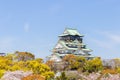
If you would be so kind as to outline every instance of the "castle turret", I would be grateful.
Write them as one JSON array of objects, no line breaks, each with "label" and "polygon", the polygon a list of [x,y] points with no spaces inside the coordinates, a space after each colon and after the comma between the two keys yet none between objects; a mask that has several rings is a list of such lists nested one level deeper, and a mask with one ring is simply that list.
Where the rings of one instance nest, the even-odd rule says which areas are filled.
[{"label": "castle turret", "polygon": [[85,44],[83,42],[83,37],[85,37],[76,30],[77,29],[66,28],[62,34],[60,36],[59,34],[59,39],[56,45],[55,46],[52,51],[52,55],[50,56],[50,60],[60,61],[65,55],[72,54],[79,56],[89,57],[91,54],[89,53],[93,50],[87,48]]}]

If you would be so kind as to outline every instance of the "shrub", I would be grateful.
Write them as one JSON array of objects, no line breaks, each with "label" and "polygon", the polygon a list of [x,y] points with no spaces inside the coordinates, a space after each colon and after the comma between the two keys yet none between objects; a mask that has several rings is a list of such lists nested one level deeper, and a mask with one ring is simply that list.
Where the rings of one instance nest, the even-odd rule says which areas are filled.
[{"label": "shrub", "polygon": [[119,73],[120,73],[120,67],[116,69],[118,74]]},{"label": "shrub", "polygon": [[103,67],[101,59],[97,58],[94,58],[94,59],[86,61],[85,65],[83,67],[83,71],[87,71],[91,73],[92,72],[96,72],[102,70]]},{"label": "shrub", "polygon": [[49,80],[54,78],[54,73],[49,71],[50,72],[46,72],[40,75],[46,76],[44,77],[46,78],[44,79]]},{"label": "shrub", "polygon": [[66,55],[63,59],[64,64],[65,68],[65,70],[76,70],[80,68],[82,69],[86,61],[86,59],[85,58],[80,56],[76,56],[72,54],[68,54],[70,55]]},{"label": "shrub", "polygon": [[5,71],[6,70],[0,70],[0,78],[4,75]]},{"label": "shrub", "polygon": [[61,77],[57,77],[56,80],[68,80],[68,78],[66,76],[65,72],[62,72],[60,76]]}]

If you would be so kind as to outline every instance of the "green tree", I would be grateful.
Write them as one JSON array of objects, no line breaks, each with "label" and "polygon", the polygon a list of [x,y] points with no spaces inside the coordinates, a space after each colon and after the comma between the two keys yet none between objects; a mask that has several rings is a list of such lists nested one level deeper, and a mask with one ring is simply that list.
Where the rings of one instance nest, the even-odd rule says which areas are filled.
[{"label": "green tree", "polygon": [[58,80],[68,80],[68,79],[65,74],[65,72],[62,72],[60,76],[55,79]]},{"label": "green tree", "polygon": [[28,69],[33,71],[34,74],[38,74],[42,75],[46,77],[46,79],[49,79],[54,77],[54,71],[53,73],[50,69],[50,67],[43,63],[39,63],[39,61],[33,60],[25,62],[27,63],[27,65]]},{"label": "green tree", "polygon": [[68,70],[68,69],[72,70],[76,70],[81,68],[82,69],[84,65],[87,60],[83,57],[79,56],[76,56],[72,54],[68,55],[66,55],[63,59],[63,61],[65,65],[65,69]]},{"label": "green tree", "polygon": [[63,58],[63,60],[65,67],[66,70],[75,69],[77,68],[79,64],[76,60],[77,57],[75,55],[71,54],[67,55]]},{"label": "green tree", "polygon": [[35,57],[32,53],[28,52],[20,52],[16,51],[15,54],[16,57],[14,58],[19,61],[24,61],[31,60],[35,59]]},{"label": "green tree", "polygon": [[49,66],[51,70],[55,72],[56,68],[55,69],[56,65],[55,67],[55,62],[51,60],[50,60],[46,62],[46,66],[47,64]]},{"label": "green tree", "polygon": [[[27,71],[32,71],[34,74],[43,76],[47,79],[50,79],[54,77],[54,72],[53,72],[49,69],[51,68],[42,62],[44,61],[40,58],[35,59],[32,57],[34,56],[30,54],[25,52],[26,53],[22,52],[23,53],[19,52],[21,53],[17,53],[17,57],[19,58],[16,58],[20,60],[18,61],[16,61],[12,60],[12,59],[11,55],[3,57],[0,57],[0,70],[1,74],[0,72],[0,78],[4,73],[6,71],[14,71],[18,70]],[[30,58],[26,57],[26,55],[29,56],[27,55],[32,56]],[[33,59],[34,59],[34,60],[30,60]],[[25,54],[25,58],[24,56]],[[20,59],[19,57],[20,55]]]},{"label": "green tree", "polygon": [[96,72],[102,70],[103,68],[102,62],[100,58],[96,58],[86,61],[85,65],[83,66],[83,70],[91,73],[92,72]]}]

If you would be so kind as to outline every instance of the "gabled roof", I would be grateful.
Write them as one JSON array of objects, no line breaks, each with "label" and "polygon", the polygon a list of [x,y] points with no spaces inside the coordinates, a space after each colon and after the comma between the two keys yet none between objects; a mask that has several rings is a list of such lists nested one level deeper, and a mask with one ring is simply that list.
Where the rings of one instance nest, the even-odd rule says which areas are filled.
[{"label": "gabled roof", "polygon": [[77,29],[66,28],[64,32],[62,32],[64,33],[58,36],[61,36],[72,35],[76,36],[74,35],[83,36],[83,35],[78,32]]}]

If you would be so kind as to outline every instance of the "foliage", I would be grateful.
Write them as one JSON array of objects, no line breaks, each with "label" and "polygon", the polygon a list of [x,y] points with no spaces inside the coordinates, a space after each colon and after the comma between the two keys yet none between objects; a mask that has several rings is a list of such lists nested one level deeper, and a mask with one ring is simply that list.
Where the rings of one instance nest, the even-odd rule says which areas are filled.
[{"label": "foliage", "polygon": [[68,80],[80,80],[78,79],[82,80],[80,79],[81,77],[79,75],[78,71],[66,71],[65,73],[68,78]]},{"label": "foliage", "polygon": [[0,57],[0,70],[9,70],[9,68],[12,64],[12,61],[4,57]]},{"label": "foliage", "polygon": [[54,73],[49,71],[49,72],[42,73],[41,75],[45,76],[45,78],[46,80],[50,80],[54,78]]},{"label": "foliage", "polygon": [[106,59],[102,60],[102,61],[104,68],[109,69],[115,69],[115,64],[113,59]]},{"label": "foliage", "polygon": [[[0,57],[0,64],[1,62],[0,66],[0,70],[7,71],[14,71],[18,70],[25,71],[31,71],[35,74],[42,75],[46,77],[46,79],[49,79],[54,77],[54,72],[51,71],[50,67],[43,63],[43,60],[41,58],[32,60],[26,60],[28,61],[21,60],[17,62],[16,61],[12,61],[9,57]],[[2,72],[1,71],[0,76],[2,76]]]},{"label": "foliage", "polygon": [[120,73],[120,67],[116,69],[117,73]]},{"label": "foliage", "polygon": [[17,59],[19,61],[24,61],[31,60],[35,59],[35,57],[32,53],[28,52],[22,52],[16,51],[15,54],[16,55],[15,59]]},{"label": "foliage", "polygon": [[64,71],[65,69],[65,63],[63,62],[56,62],[52,60],[50,60],[46,62],[46,65],[48,65],[52,71],[56,72],[55,73],[59,71]]},{"label": "foliage", "polygon": [[27,67],[31,70],[36,74],[42,74],[42,73],[50,71],[50,69],[47,65],[39,63],[38,61],[33,60],[31,61],[27,61],[26,64],[27,62]]},{"label": "foliage", "polygon": [[45,80],[45,77],[37,74],[33,74],[35,75],[30,75],[26,77],[22,78],[22,80]]},{"label": "foliage", "polygon": [[36,58],[35,60],[40,63],[43,63],[43,59],[41,58]]},{"label": "foliage", "polygon": [[103,69],[102,62],[100,58],[95,58],[91,60],[88,60],[83,67],[83,70],[86,71],[90,72],[91,74],[91,72],[95,72],[99,71]]},{"label": "foliage", "polygon": [[38,60],[31,60],[33,61],[28,61],[26,62],[27,64],[28,69],[33,71],[34,74],[39,74],[45,76],[47,79],[55,77],[54,76],[54,72],[50,71],[50,68],[45,64],[41,63],[40,64]]},{"label": "foliage", "polygon": [[109,74],[107,73],[112,74],[117,74],[117,71],[113,69],[105,69],[104,71],[103,69],[101,73],[104,74]]},{"label": "foliage", "polygon": [[51,60],[50,60],[46,62],[46,65],[48,65],[52,71],[55,71],[55,65],[54,64],[55,62]]},{"label": "foliage", "polygon": [[73,70],[78,68],[79,66],[79,62],[76,60],[77,58],[75,55],[71,54],[67,55],[63,58],[64,66],[65,64],[65,69],[68,70],[72,69]]},{"label": "foliage", "polygon": [[20,70],[24,71],[28,71],[29,70],[27,66],[27,63],[23,61],[18,61],[20,62],[12,62],[13,65],[12,66],[10,69],[12,71]]},{"label": "foliage", "polygon": [[4,75],[5,71],[6,70],[0,70],[0,78]]},{"label": "foliage", "polygon": [[118,58],[114,59],[113,58],[114,64],[114,68],[119,68],[120,66],[120,59]]},{"label": "foliage", "polygon": [[72,54],[68,54],[70,55],[66,55],[63,59],[64,64],[65,68],[65,70],[78,70],[78,69],[82,71],[83,70],[83,66],[84,66],[87,60],[83,57],[79,56],[76,56]]},{"label": "foliage", "polygon": [[56,80],[68,80],[68,79],[65,74],[65,72],[62,72],[60,76],[61,77],[57,77]]},{"label": "foliage", "polygon": [[14,60],[15,56],[15,54],[11,54],[9,53],[5,56],[3,56],[9,60]]}]

